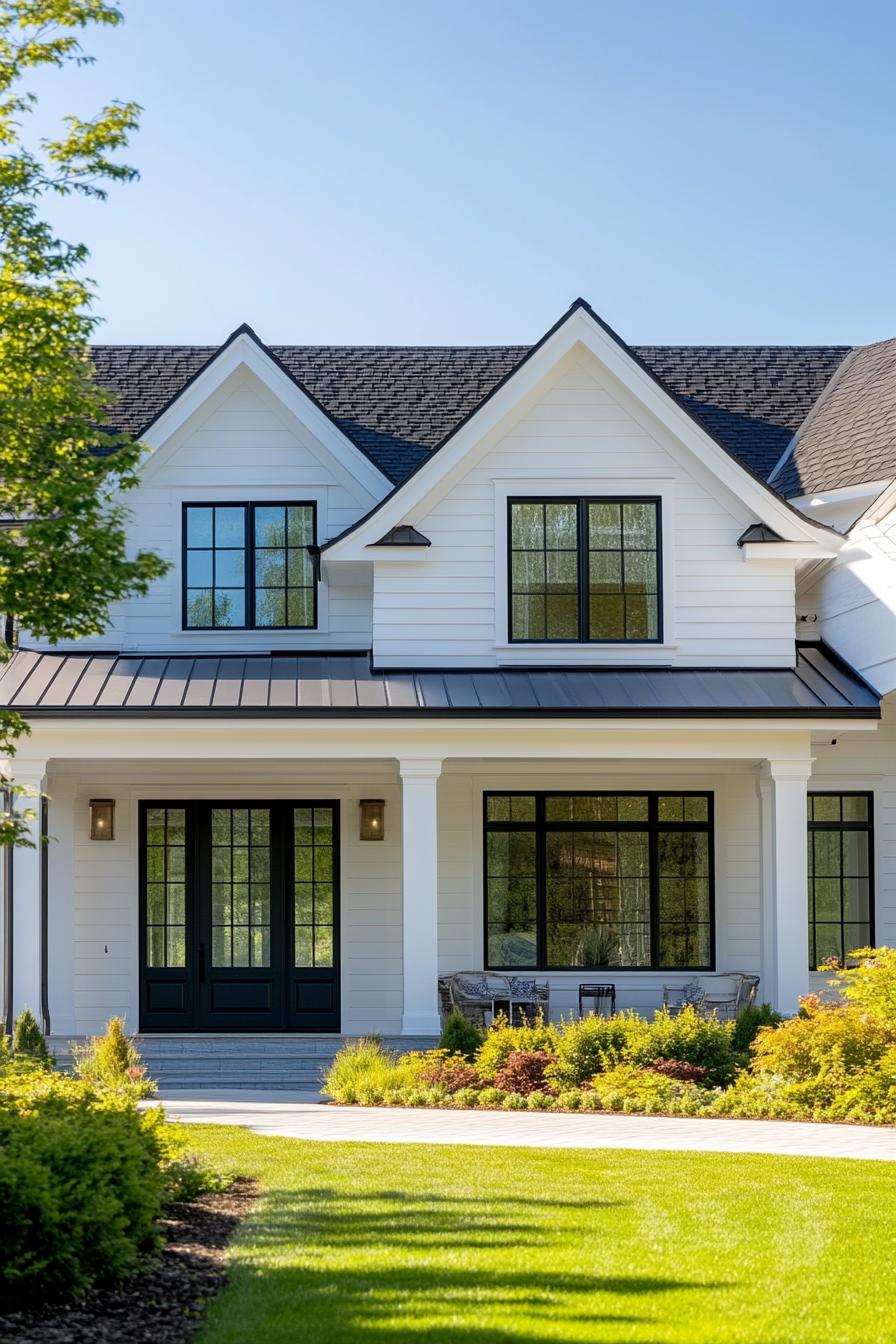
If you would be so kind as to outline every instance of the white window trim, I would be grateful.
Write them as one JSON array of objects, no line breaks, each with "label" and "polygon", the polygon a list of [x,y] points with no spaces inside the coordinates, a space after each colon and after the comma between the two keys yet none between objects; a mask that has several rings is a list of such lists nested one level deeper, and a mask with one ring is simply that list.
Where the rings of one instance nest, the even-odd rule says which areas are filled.
[{"label": "white window trim", "polygon": [[[177,510],[176,558],[169,575],[176,584],[174,604],[175,608],[169,631],[172,638],[219,649],[224,642],[232,652],[258,651],[260,642],[267,648],[293,648],[297,641],[310,644],[320,636],[330,634],[329,588],[321,569],[317,595],[317,625],[311,628],[268,629],[263,627],[203,630],[182,628],[181,597],[184,589],[183,556],[183,539],[180,532],[183,504],[208,503],[211,497],[207,488],[188,487],[171,494],[172,507]],[[328,536],[328,488],[324,486],[307,488],[296,486],[257,489],[249,485],[218,487],[213,496],[214,504],[243,503],[263,504],[283,502],[287,497],[315,503],[318,535],[317,544],[321,546]]]},{"label": "white window trim", "polygon": [[[498,662],[504,664],[627,665],[633,663],[670,663],[677,648],[675,637],[675,580],[673,559],[676,535],[675,520],[675,477],[654,475],[602,476],[598,478],[553,474],[494,480],[495,594],[495,651]],[[507,549],[507,523],[508,499],[520,495],[534,498],[556,496],[609,498],[639,494],[656,496],[660,499],[663,632],[663,642],[585,643],[526,643],[509,640]]]}]

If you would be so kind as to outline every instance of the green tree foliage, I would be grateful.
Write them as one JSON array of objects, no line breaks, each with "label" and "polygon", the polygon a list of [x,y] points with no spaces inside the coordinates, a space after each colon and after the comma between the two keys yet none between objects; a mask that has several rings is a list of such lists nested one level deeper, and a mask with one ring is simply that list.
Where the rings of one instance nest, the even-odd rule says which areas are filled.
[{"label": "green tree foliage", "polygon": [[27,1059],[42,1066],[50,1066],[50,1056],[45,1037],[36,1019],[30,1009],[24,1008],[15,1020],[12,1046],[13,1054],[17,1061]]},{"label": "green tree foliage", "polygon": [[[25,85],[33,71],[90,63],[78,40],[82,30],[121,23],[121,11],[102,0],[0,0],[0,478],[2,482],[0,542],[0,608],[8,630],[13,621],[37,636],[55,640],[96,634],[105,627],[110,602],[144,591],[168,566],[152,552],[129,554],[126,539],[128,513],[119,494],[136,486],[142,447],[125,436],[102,432],[111,398],[93,382],[88,346],[99,320],[90,310],[94,294],[82,271],[88,254],[84,244],[63,241],[41,213],[50,198],[76,195],[103,200],[109,184],[130,182],[137,174],[116,157],[137,124],[139,109],[133,102],[112,102],[91,119],[65,116],[58,138],[28,142],[24,132],[37,100]],[[26,728],[18,715],[0,711],[0,753],[10,753]],[[23,838],[14,804],[0,823],[0,844],[20,843]]]}]

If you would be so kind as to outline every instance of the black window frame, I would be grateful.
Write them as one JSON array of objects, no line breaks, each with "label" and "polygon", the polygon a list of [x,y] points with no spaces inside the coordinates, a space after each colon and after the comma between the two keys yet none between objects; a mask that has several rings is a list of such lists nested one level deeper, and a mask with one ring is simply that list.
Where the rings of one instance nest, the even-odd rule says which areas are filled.
[{"label": "black window frame", "polygon": [[[182,631],[210,632],[255,630],[260,631],[311,631],[319,629],[319,575],[316,561],[317,543],[317,501],[313,499],[295,500],[188,500],[182,502],[181,539]],[[311,556],[313,573],[312,597],[313,611],[312,623],[305,625],[256,625],[255,540],[255,509],[267,507],[278,508],[310,508],[312,512],[312,527],[313,541],[305,546]],[[240,508],[244,510],[244,611],[247,619],[240,625],[197,625],[188,623],[188,551],[198,549],[211,549],[213,555],[215,548],[188,547],[188,510],[202,508]]]},{"label": "black window frame", "polygon": [[[514,495],[507,498],[506,535],[506,569],[507,635],[509,643],[521,645],[543,645],[570,644],[619,646],[645,644],[662,644],[664,637],[662,497],[655,495],[553,495]],[[590,638],[589,633],[589,580],[588,506],[592,504],[626,504],[631,503],[654,504],[656,520],[657,612],[657,633],[655,637]],[[513,634],[513,507],[520,504],[575,504],[577,511],[577,529],[578,633],[575,638],[524,638]],[[619,555],[625,554],[623,545]]]},{"label": "black window frame", "polygon": [[[677,789],[673,786],[662,790],[574,790],[492,789],[482,793],[483,832],[482,847],[482,908],[484,965],[487,969],[524,975],[533,973],[602,972],[689,974],[714,972],[716,965],[716,884],[714,791]],[[552,966],[547,961],[546,836],[552,831],[592,831],[602,829],[647,833],[650,859],[649,887],[651,960],[649,966]],[[692,830],[707,834],[709,859],[709,961],[706,965],[664,966],[659,962],[659,888],[658,837],[661,832]],[[487,834],[495,831],[534,831],[536,838],[536,961],[533,967],[499,965],[491,961],[489,953]],[[648,818],[646,822],[547,821],[545,813],[546,797],[590,797],[594,796],[646,797],[648,801]],[[707,800],[707,822],[659,821],[659,797],[703,798]],[[535,797],[535,821],[491,821],[488,817],[488,801],[495,797]]]},{"label": "black window frame", "polygon": [[[836,821],[817,821],[810,818],[807,804],[807,841],[816,832],[865,832],[868,836],[868,881],[869,885],[868,922],[868,946],[875,946],[875,843],[874,790],[849,789],[835,790],[813,790],[808,790],[807,799],[820,797],[841,799],[841,819]],[[839,921],[818,921],[815,917],[815,907],[814,874],[807,874],[808,921],[810,940],[809,968],[812,973],[817,972],[818,964],[810,954],[816,945],[814,935],[818,924],[835,926]],[[843,821],[842,816],[842,798],[864,798],[867,803],[867,821]],[[839,879],[841,884],[840,897],[840,930],[841,948],[846,958],[846,941],[845,928],[847,924],[856,924],[864,921],[844,919],[843,876],[841,872]]]}]

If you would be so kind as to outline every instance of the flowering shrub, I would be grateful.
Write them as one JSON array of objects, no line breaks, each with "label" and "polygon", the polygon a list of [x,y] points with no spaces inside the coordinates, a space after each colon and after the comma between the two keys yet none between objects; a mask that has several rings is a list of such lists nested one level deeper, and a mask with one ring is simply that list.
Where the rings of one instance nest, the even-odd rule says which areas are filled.
[{"label": "flowering shrub", "polygon": [[545,1090],[546,1070],[553,1060],[553,1056],[546,1050],[516,1050],[508,1056],[502,1068],[497,1071],[494,1078],[495,1087],[504,1091],[524,1095]]}]

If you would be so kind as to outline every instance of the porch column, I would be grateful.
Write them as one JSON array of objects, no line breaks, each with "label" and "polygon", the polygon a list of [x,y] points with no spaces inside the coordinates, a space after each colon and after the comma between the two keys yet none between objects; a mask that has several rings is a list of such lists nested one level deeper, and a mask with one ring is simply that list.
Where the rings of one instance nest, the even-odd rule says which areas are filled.
[{"label": "porch column", "polygon": [[761,764],[759,783],[762,829],[762,913],[763,983],[760,987],[760,997],[770,1000],[779,1011],[792,1014],[797,1010],[799,998],[809,992],[808,890],[807,863],[807,782],[811,774],[812,761],[808,759],[768,759]]},{"label": "porch column", "polygon": [[[40,824],[41,802],[39,797],[29,798],[16,794],[12,802],[17,811],[31,807],[37,816],[26,826],[34,848],[14,847],[12,863],[12,951],[13,955],[12,1006],[14,1017],[27,1006],[40,1024],[42,1015],[41,1000],[42,956],[41,876],[45,853]],[[14,783],[44,793],[47,761],[17,758],[11,764]]]},{"label": "porch column", "polygon": [[399,760],[399,771],[402,783],[403,929],[403,996],[402,1035],[438,1035],[440,1031],[437,982],[438,903],[437,898],[437,786],[442,767],[441,759]]}]

